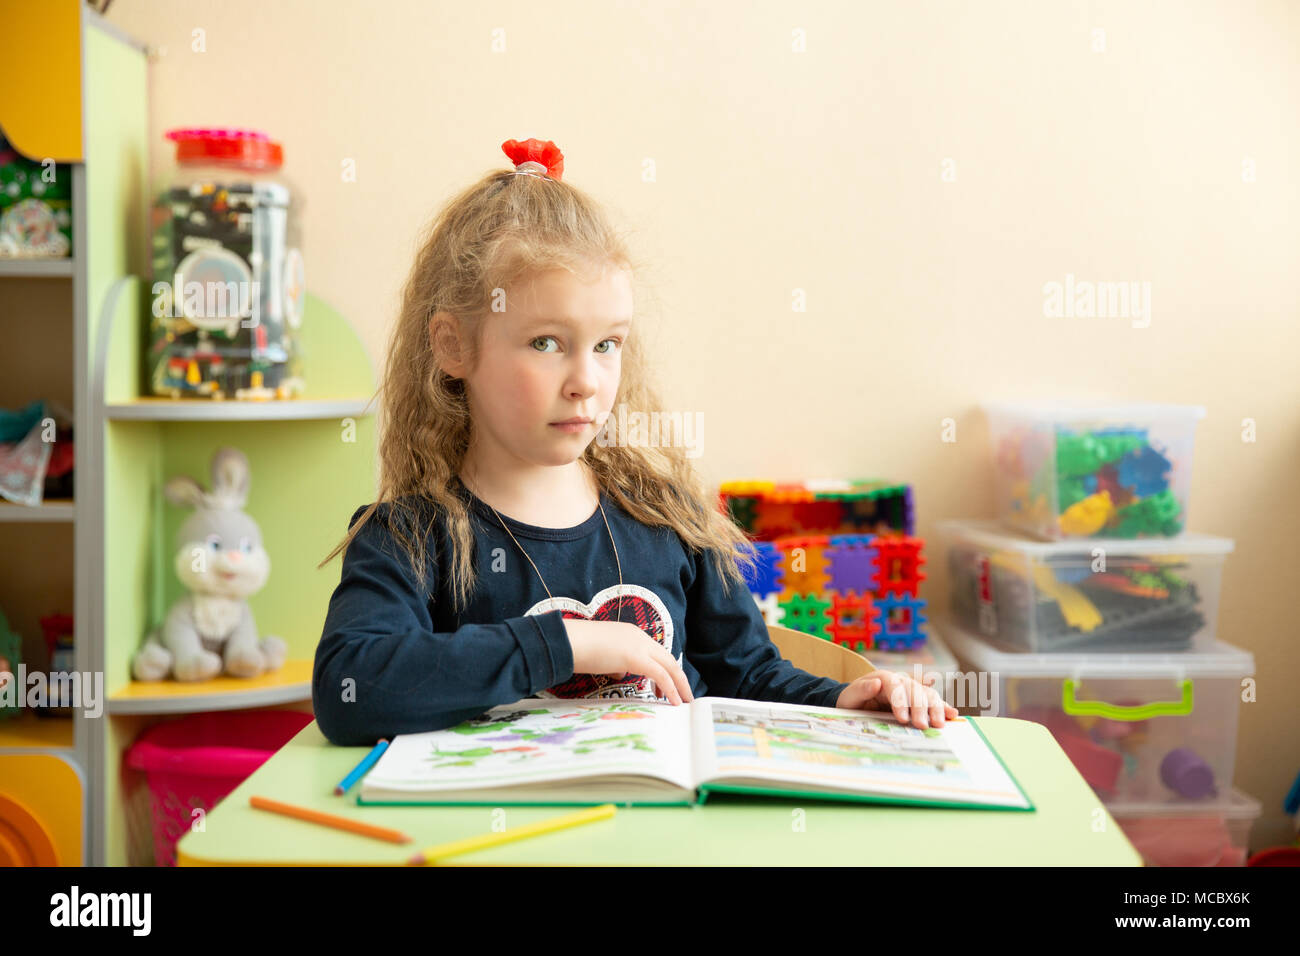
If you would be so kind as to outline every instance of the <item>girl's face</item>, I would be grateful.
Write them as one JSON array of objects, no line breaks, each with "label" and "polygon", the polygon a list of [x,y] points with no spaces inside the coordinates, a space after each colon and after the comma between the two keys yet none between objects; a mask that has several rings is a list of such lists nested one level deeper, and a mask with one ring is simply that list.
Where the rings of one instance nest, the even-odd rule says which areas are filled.
[{"label": "girl's face", "polygon": [[[447,369],[449,374],[465,378],[478,451],[497,464],[564,466],[577,460],[600,430],[613,405],[620,379],[622,347],[630,332],[633,305],[630,275],[625,269],[608,265],[598,279],[586,283],[563,268],[544,272],[505,290],[504,312],[490,314],[485,321],[477,365],[473,371]],[[578,418],[577,424],[562,424]]]}]

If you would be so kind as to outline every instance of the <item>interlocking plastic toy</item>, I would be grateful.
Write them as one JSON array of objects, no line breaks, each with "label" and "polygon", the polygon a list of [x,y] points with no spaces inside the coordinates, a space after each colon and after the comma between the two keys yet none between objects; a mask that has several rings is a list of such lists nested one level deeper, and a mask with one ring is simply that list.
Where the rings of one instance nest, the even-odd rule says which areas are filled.
[{"label": "interlocking plastic toy", "polygon": [[779,483],[749,480],[723,482],[719,495],[733,518],[744,530],[766,541],[782,536],[798,534],[899,533],[910,535],[914,532],[913,496],[909,485],[868,479],[859,479],[852,481],[811,481],[800,483]]},{"label": "interlocking plastic toy", "polygon": [[[1036,527],[1055,522],[1065,536],[1136,538],[1148,536],[1173,536],[1183,528],[1182,508],[1170,485],[1171,461],[1150,442],[1146,429],[1108,428],[1077,433],[1058,426],[1055,437],[1055,456],[1044,459],[1031,480],[1014,482],[1012,492],[1017,510]],[[1023,468],[1023,459],[1004,447],[999,458]],[[1055,498],[1060,514],[1053,519],[1049,502],[1053,499],[1051,483],[1055,475]]]},{"label": "interlocking plastic toy", "polygon": [[915,524],[911,486],[868,480],[848,482],[826,481],[781,484],[761,481],[731,481],[721,485],[720,504],[754,540],[756,567],[745,579],[767,623],[791,628],[858,650],[915,648],[924,644],[925,603],[918,595],[919,582],[924,579],[923,540],[912,536]]}]

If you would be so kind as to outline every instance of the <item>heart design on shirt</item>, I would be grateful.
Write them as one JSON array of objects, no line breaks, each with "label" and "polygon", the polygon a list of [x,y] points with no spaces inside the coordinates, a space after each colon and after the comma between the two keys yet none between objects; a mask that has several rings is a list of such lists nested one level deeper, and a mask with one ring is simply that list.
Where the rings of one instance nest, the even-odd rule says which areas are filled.
[{"label": "heart design on shirt", "polygon": [[[673,645],[673,631],[672,620],[663,601],[653,591],[638,585],[625,583],[608,587],[596,593],[588,604],[569,597],[555,597],[544,599],[525,612],[525,616],[560,610],[564,619],[585,619],[599,621],[622,621],[634,624],[670,651]],[[574,673],[573,677],[538,694],[541,698],[611,698],[634,697],[652,700],[662,699],[654,681],[644,675],[628,674],[618,677],[602,674],[584,674]],[[680,653],[676,659],[681,663]]]}]

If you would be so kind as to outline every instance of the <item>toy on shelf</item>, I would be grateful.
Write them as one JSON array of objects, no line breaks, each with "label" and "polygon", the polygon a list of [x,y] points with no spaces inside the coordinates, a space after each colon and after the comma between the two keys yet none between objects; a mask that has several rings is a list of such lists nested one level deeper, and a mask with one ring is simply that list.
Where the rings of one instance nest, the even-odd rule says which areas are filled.
[{"label": "toy on shelf", "polygon": [[18,696],[26,691],[17,685],[17,677],[22,659],[22,645],[21,636],[11,629],[2,610],[0,610],[0,720],[19,717],[23,711]]},{"label": "toy on shelf", "polygon": [[20,410],[12,411],[0,409],[0,496],[16,504],[32,506],[40,505],[45,497],[68,498],[72,496],[73,478],[73,459],[72,428],[69,416],[53,402],[35,400]]},{"label": "toy on shelf", "polygon": [[1173,537],[1184,531],[1195,421],[1205,413],[1201,407],[1149,405],[1084,408],[1020,406],[994,403],[988,407],[995,457],[1000,517],[1008,524],[1047,539]]},{"label": "toy on shelf", "polygon": [[72,227],[71,216],[71,168],[68,164],[41,163],[18,154],[0,132],[0,258],[65,258],[70,255]]},{"label": "toy on shelf", "polygon": [[779,484],[761,481],[731,481],[720,486],[721,504],[752,538],[756,568],[746,574],[747,583],[766,622],[811,634],[860,652],[873,649],[898,650],[918,648],[924,643],[925,603],[918,595],[919,584],[924,578],[923,540],[912,536],[914,521],[912,490],[907,485],[861,480],[852,482],[824,481]]},{"label": "toy on shelf", "polygon": [[303,314],[305,283],[292,190],[280,174],[283,149],[264,134],[248,130],[176,129],[166,134],[176,145],[177,170],[153,209],[153,250],[154,300],[149,364],[153,393],[178,398],[284,399],[298,396],[303,389],[297,334]]},{"label": "toy on shelf", "polygon": [[250,480],[247,457],[235,448],[221,448],[215,454],[211,465],[213,490],[208,493],[191,477],[174,477],[166,483],[165,495],[174,504],[197,509],[179,528],[173,569],[190,593],[173,603],[161,628],[151,633],[133,661],[132,672],[136,680],[151,681],[172,677],[180,681],[202,681],[222,673],[249,678],[281,668],[287,655],[287,644],[277,636],[260,637],[247,598],[261,589],[269,576],[270,562],[264,549],[258,524],[242,510],[247,498]]},{"label": "toy on shelf", "polygon": [[[36,714],[43,716],[72,717],[74,704],[72,697],[72,687],[69,681],[60,679],[60,675],[76,673],[74,634],[74,618],[69,614],[53,614],[40,618],[40,623],[49,653],[51,677],[49,702],[47,707],[38,709]],[[65,695],[55,699],[61,690]]]}]

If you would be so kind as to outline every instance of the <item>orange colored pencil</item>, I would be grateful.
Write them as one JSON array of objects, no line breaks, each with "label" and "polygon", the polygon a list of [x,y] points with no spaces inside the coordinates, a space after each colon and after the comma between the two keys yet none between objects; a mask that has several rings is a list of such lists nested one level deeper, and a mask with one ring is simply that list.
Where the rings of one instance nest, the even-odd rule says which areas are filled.
[{"label": "orange colored pencil", "polygon": [[251,794],[249,800],[252,807],[278,813],[306,821],[316,823],[394,843],[412,843],[412,837],[397,830],[368,824],[349,818],[281,802]]}]

